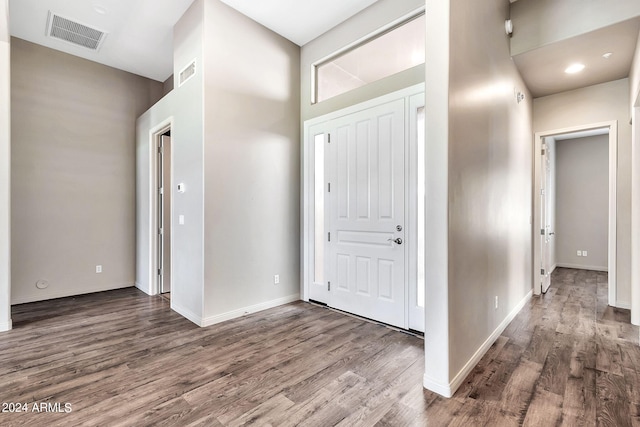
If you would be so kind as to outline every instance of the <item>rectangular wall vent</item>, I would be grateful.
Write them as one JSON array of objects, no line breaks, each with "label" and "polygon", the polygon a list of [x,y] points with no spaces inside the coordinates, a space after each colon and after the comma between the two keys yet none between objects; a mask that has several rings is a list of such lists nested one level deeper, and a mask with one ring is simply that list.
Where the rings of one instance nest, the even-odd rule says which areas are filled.
[{"label": "rectangular wall vent", "polygon": [[103,31],[75,22],[50,11],[48,17],[46,34],[50,37],[54,38],[95,51],[99,50],[106,37],[107,33]]},{"label": "rectangular wall vent", "polygon": [[189,63],[179,74],[179,87],[181,86],[192,77],[196,74],[196,61],[195,59]]}]

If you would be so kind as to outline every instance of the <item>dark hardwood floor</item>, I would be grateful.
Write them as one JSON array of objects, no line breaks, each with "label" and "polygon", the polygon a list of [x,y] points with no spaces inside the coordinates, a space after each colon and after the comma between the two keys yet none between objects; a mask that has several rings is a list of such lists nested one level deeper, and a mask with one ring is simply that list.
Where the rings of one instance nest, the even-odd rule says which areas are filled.
[{"label": "dark hardwood floor", "polygon": [[629,324],[629,311],[607,307],[607,275],[563,268],[554,273],[552,287],[546,295],[532,299],[487,353],[452,399],[444,399],[422,389],[423,343],[419,338],[300,301],[207,328],[199,328],[172,312],[166,299],[146,296],[133,288],[13,307],[14,330],[0,334],[0,410],[17,410],[8,403],[26,404],[27,412],[0,412],[0,426],[141,426],[150,425],[207,426],[268,425],[279,426],[423,426],[508,426],[512,425],[623,426],[640,425],[640,352],[637,328]]}]

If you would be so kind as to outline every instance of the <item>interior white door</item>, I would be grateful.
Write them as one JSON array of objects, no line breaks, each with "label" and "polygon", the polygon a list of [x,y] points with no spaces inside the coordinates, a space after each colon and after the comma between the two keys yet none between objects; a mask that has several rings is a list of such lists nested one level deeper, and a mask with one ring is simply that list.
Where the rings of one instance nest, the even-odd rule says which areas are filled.
[{"label": "interior white door", "polygon": [[326,221],[327,237],[325,249],[326,267],[325,271],[329,292],[329,305],[335,308],[407,329],[405,267],[405,126],[404,118],[405,100],[392,102],[332,120],[325,150],[325,172],[327,183]]},{"label": "interior white door", "polygon": [[540,196],[541,204],[540,238],[541,244],[541,269],[540,273],[541,283],[541,289],[544,294],[551,285],[551,243],[552,233],[550,223],[551,215],[549,208],[551,204],[549,199],[550,195],[551,154],[546,144],[543,144],[542,148],[541,175],[541,192]]},{"label": "interior white door", "polygon": [[158,277],[160,293],[169,293],[171,289],[171,188],[172,184],[171,179],[171,137],[167,135],[163,135],[160,140],[158,154],[158,266]]}]

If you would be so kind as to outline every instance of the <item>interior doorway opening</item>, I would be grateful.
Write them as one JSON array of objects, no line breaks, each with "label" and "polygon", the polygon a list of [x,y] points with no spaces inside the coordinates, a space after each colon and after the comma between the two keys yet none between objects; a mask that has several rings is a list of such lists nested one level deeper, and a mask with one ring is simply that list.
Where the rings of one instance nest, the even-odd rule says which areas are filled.
[{"label": "interior doorway opening", "polygon": [[170,299],[172,284],[172,178],[172,154],[171,125],[169,124],[154,134],[154,146],[155,158],[154,167],[155,173],[153,186],[155,199],[153,217],[155,225],[154,246],[152,251],[154,255],[154,293]]},{"label": "interior doorway opening", "polygon": [[[550,276],[556,266],[608,271],[608,304],[617,307],[616,265],[617,225],[617,187],[616,183],[617,169],[617,123],[614,121],[537,133],[535,134],[533,217],[534,246],[533,251],[533,291],[538,295],[546,292],[550,285]],[[579,236],[572,222],[578,223],[585,218],[580,218],[580,212],[563,212],[561,217],[557,216],[556,209],[566,209],[566,199],[571,197],[570,187],[584,186],[585,182],[580,183],[580,176],[562,178],[563,187],[559,189],[556,185],[557,173],[567,175],[567,162],[556,168],[559,145],[566,141],[562,147],[565,152],[569,142],[576,143],[575,147],[580,147],[580,140],[597,142],[591,139],[601,135],[608,144],[603,151],[608,154],[608,171],[604,174],[608,181],[603,187],[601,178],[599,191],[604,206],[598,206],[603,224],[600,231],[593,229],[593,233],[601,233],[601,240],[594,239],[589,234],[590,241],[598,241],[602,243],[582,248],[578,242],[585,242],[585,235]],[[599,259],[589,266],[586,257],[590,260]],[[558,236],[557,229],[559,224],[562,235]],[[588,216],[592,214],[591,210],[583,216]],[[596,187],[588,189],[596,192]],[[557,202],[563,204],[559,208]]]}]

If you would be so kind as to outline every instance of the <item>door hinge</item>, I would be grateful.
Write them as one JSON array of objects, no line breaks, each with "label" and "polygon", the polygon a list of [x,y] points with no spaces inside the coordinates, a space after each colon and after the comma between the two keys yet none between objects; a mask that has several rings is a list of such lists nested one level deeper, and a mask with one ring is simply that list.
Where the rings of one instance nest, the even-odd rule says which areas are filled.
[{"label": "door hinge", "polygon": [[544,156],[546,152],[547,151],[543,148],[541,151],[541,155],[543,155]]},{"label": "door hinge", "polygon": [[545,235],[545,230],[543,229],[541,229],[540,232],[541,235]]},{"label": "door hinge", "polygon": [[328,236],[328,240],[330,243],[331,239],[331,236],[329,231]]},{"label": "door hinge", "polygon": [[164,190],[163,187],[159,187],[159,195],[163,195],[164,194]]},{"label": "door hinge", "polygon": [[163,235],[163,228],[159,228],[158,230],[158,234],[161,235]]},{"label": "door hinge", "polygon": [[328,138],[327,142],[330,143],[331,143],[331,134],[326,135],[328,136]]},{"label": "door hinge", "polygon": [[332,290],[331,289],[331,284],[329,280],[328,285],[328,291]]},{"label": "door hinge", "polygon": [[328,191],[330,194],[331,190],[331,185],[332,184],[328,183]]},{"label": "door hinge", "polygon": [[161,144],[158,148],[158,154],[163,154],[163,148]]},{"label": "door hinge", "polygon": [[162,269],[158,269],[158,276],[162,276]]},{"label": "door hinge", "polygon": [[539,270],[542,272],[540,274],[543,276],[545,276],[545,270],[543,269]]}]

